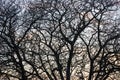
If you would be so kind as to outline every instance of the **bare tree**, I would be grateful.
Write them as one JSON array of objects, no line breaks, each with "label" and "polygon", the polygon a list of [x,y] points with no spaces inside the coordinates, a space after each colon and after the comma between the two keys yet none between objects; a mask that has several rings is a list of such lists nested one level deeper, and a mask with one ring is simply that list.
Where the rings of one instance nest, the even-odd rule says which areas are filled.
[{"label": "bare tree", "polygon": [[116,19],[113,13],[117,12],[119,1],[113,0],[35,0],[30,2],[24,6],[24,10],[21,10],[20,6],[13,0],[13,2],[6,1],[2,1],[1,8],[0,13],[1,11],[0,30],[0,41],[3,41],[0,44],[0,60],[1,66],[0,74],[4,74],[9,80],[11,76],[20,80],[30,80],[34,79],[47,80],[74,80],[75,78],[79,80],[106,80],[119,73],[120,69],[120,53],[119,55],[120,50],[119,41],[120,38],[119,15]]}]

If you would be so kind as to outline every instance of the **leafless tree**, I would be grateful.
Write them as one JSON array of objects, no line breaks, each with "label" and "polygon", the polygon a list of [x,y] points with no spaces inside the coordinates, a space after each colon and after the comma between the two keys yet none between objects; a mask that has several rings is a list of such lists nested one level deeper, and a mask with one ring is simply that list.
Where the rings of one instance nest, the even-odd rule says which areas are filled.
[{"label": "leafless tree", "polygon": [[72,80],[76,79],[81,80],[104,80],[109,79],[120,72],[120,50],[119,41],[120,37],[119,16],[114,14],[115,12],[117,15],[119,1],[115,0],[36,0],[28,2],[28,4],[23,5],[21,11],[21,8],[16,1],[12,0],[8,1],[1,1],[0,16],[0,42],[1,40],[0,47],[0,60],[1,66],[0,74],[5,75],[9,80],[11,76],[20,80],[30,80],[34,79],[47,80]]}]

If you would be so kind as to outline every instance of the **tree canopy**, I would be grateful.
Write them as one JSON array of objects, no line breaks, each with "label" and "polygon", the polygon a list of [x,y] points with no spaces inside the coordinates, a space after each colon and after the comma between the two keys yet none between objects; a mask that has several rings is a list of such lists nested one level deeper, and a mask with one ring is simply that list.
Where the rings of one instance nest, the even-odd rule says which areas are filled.
[{"label": "tree canopy", "polygon": [[116,79],[116,80],[120,79],[120,29],[119,0],[36,0],[25,2],[14,0],[0,0],[0,79],[3,80],[61,80],[111,80]]}]

